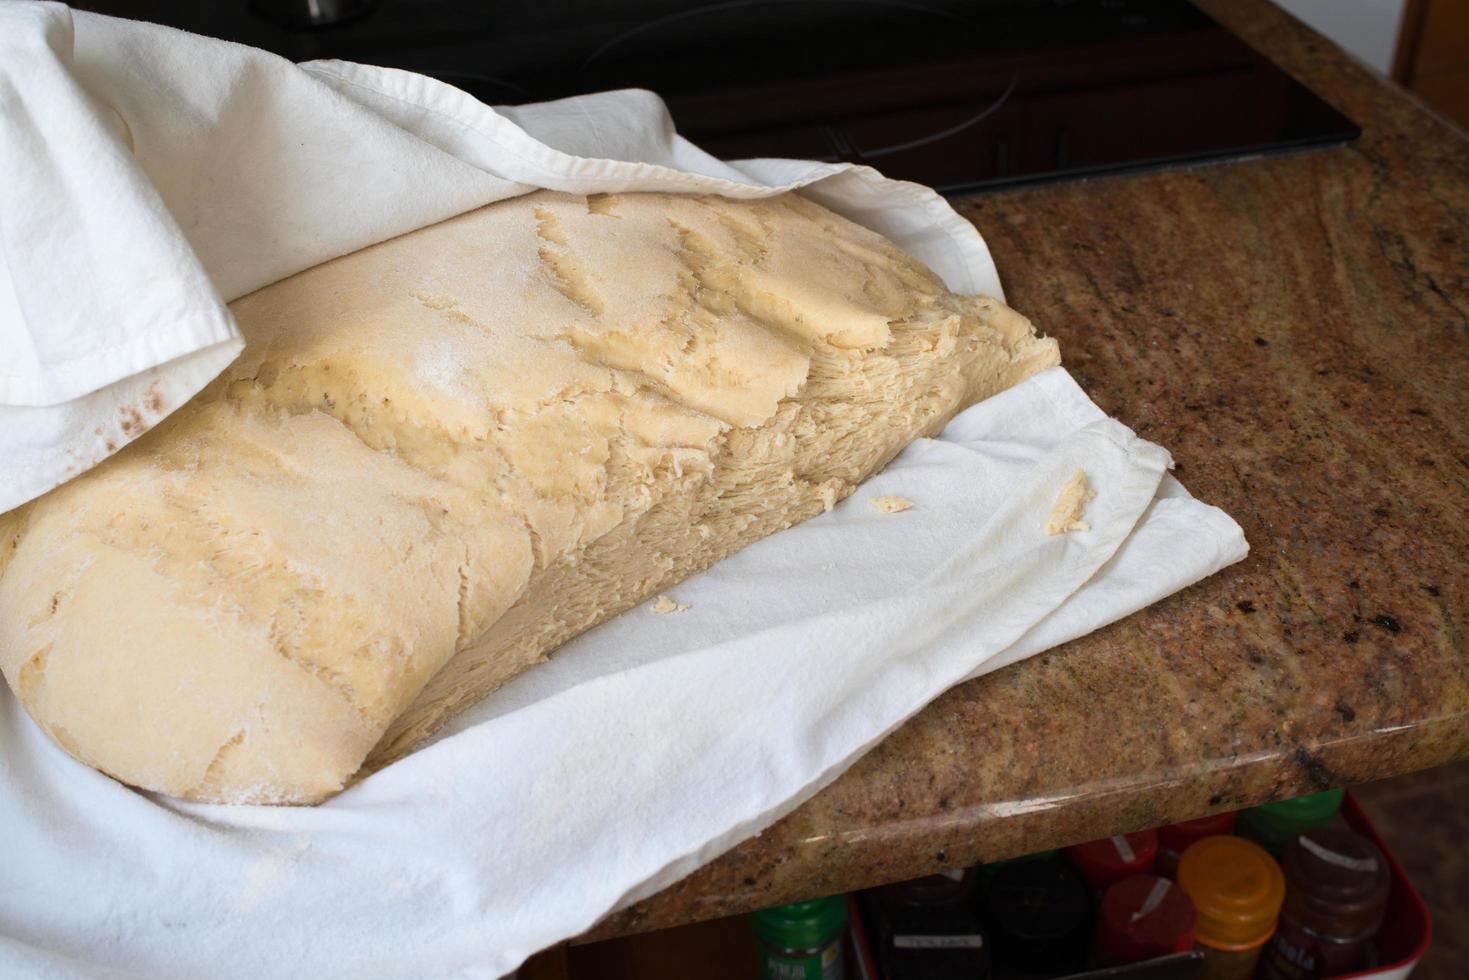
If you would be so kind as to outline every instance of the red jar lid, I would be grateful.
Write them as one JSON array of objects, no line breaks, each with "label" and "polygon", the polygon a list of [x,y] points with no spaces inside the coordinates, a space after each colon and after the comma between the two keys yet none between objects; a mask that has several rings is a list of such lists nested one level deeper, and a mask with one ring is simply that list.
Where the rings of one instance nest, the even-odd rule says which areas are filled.
[{"label": "red jar lid", "polygon": [[1192,947],[1197,917],[1193,904],[1181,887],[1165,878],[1143,874],[1129,877],[1113,884],[1107,891],[1101,904],[1098,926],[1099,952],[1108,964],[1121,965],[1188,950]]},{"label": "red jar lid", "polygon": [[1065,853],[1090,887],[1097,891],[1105,890],[1110,884],[1128,876],[1152,870],[1158,846],[1157,831],[1151,829],[1089,842],[1066,848]]},{"label": "red jar lid", "polygon": [[1237,815],[1237,811],[1230,811],[1168,825],[1158,829],[1159,844],[1161,848],[1182,854],[1194,841],[1210,836],[1231,834],[1234,828]]}]

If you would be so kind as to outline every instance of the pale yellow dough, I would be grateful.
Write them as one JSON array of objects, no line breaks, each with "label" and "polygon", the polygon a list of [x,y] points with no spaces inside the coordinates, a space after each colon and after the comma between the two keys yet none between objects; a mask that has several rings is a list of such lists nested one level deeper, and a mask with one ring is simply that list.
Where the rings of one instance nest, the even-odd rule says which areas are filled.
[{"label": "pale yellow dough", "polygon": [[994,298],[952,296],[928,270],[882,238],[793,195],[754,203],[662,194],[578,197],[544,191],[488,207],[325,264],[232,303],[248,344],[242,357],[188,405],[111,460],[0,521],[0,670],[31,716],[74,757],[135,786],[202,801],[312,803],[412,749],[446,719],[550,654],[556,646],[755,540],[829,508],[915,437],[933,433],[957,410],[1058,362],[1055,344]]},{"label": "pale yellow dough", "polygon": [[691,606],[676,600],[666,595],[658,595],[651,606],[652,612],[662,615],[666,615],[681,612],[688,610]]},{"label": "pale yellow dough", "polygon": [[887,514],[900,513],[910,509],[913,505],[913,501],[898,495],[885,495],[871,498],[870,502],[872,506],[882,513]]},{"label": "pale yellow dough", "polygon": [[1077,470],[1059,492],[1050,512],[1045,527],[1046,534],[1053,535],[1078,531],[1090,531],[1091,525],[1083,519],[1086,505],[1097,496],[1090,487],[1084,470]]}]

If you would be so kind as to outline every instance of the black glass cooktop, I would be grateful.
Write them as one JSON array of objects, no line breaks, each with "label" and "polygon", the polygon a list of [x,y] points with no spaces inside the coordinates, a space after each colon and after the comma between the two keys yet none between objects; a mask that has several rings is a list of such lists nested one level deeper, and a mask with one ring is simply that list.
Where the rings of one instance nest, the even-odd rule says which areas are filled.
[{"label": "black glass cooktop", "polygon": [[438,77],[491,104],[519,103],[622,87],[650,88],[664,96],[680,131],[718,157],[787,156],[870,163],[891,176],[919,181],[949,192],[1291,150],[1348,141],[1361,132],[1353,123],[1185,0],[734,0],[706,4],[681,0],[377,0],[338,0],[325,6],[356,14],[343,24],[309,29],[299,26],[324,0],[215,0],[101,0],[79,6],[166,23],[271,49],[295,60],[332,57],[411,69]]}]

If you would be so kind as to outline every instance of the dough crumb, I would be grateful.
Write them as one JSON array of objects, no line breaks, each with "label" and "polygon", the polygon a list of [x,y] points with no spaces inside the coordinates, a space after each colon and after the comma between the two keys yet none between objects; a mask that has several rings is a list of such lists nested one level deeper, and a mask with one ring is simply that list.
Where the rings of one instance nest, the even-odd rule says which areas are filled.
[{"label": "dough crumb", "polygon": [[692,607],[688,604],[682,603],[666,595],[660,594],[655,599],[651,607],[652,611],[657,614],[664,615],[683,612]]},{"label": "dough crumb", "polygon": [[1090,488],[1084,471],[1078,470],[1062,488],[1051,510],[1045,525],[1046,534],[1053,535],[1075,531],[1090,531],[1091,525],[1082,519],[1086,504],[1096,497],[1096,493]]},{"label": "dough crumb", "polygon": [[869,499],[872,506],[884,514],[900,513],[909,509],[913,506],[913,501],[898,495],[885,495]]},{"label": "dough crumb", "polygon": [[836,479],[829,479],[818,486],[818,495],[822,502],[824,512],[830,512],[835,506],[839,499],[839,493],[840,481]]}]

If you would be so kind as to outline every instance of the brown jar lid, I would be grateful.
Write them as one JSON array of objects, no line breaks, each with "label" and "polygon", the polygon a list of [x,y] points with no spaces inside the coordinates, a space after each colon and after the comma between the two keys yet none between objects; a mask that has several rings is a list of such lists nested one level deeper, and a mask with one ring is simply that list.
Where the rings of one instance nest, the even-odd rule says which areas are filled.
[{"label": "brown jar lid", "polygon": [[1390,887],[1391,874],[1385,856],[1369,839],[1345,829],[1326,828],[1311,831],[1298,838],[1285,853],[1282,863],[1287,880],[1286,912],[1323,935],[1346,937],[1370,935],[1381,925]]}]

